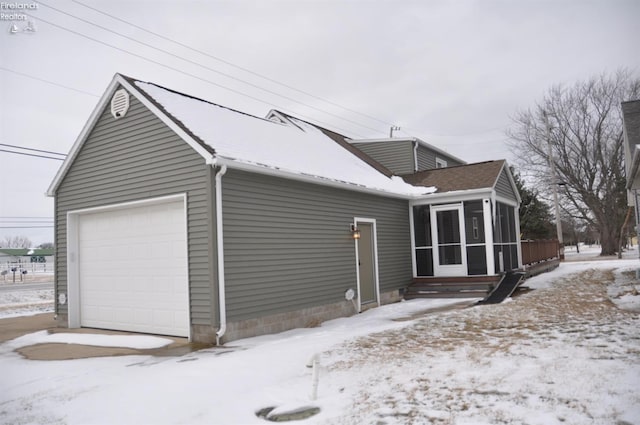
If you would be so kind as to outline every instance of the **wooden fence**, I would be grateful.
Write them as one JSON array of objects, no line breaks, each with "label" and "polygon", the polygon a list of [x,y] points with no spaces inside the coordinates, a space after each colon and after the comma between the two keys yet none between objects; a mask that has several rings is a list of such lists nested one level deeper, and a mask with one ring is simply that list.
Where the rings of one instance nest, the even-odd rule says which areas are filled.
[{"label": "wooden fence", "polygon": [[521,240],[522,262],[524,266],[534,264],[554,259],[559,259],[559,245],[558,240],[554,239],[549,240]]}]

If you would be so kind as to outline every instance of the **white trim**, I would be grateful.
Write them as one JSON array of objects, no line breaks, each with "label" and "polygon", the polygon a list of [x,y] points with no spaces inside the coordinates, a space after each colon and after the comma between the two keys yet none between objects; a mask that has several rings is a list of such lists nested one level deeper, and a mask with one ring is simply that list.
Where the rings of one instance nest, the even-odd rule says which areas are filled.
[{"label": "white trim", "polygon": [[93,128],[97,123],[101,116],[102,112],[109,103],[118,86],[122,86],[172,130],[199,154],[204,158],[207,163],[212,161],[213,155],[198,143],[163,112],[151,102],[135,87],[119,74],[115,74],[111,82],[99,101],[79,135],[62,165],[59,169],[46,192],[47,196],[55,196],[55,192],[87,139]]},{"label": "white trim", "polygon": [[491,204],[491,198],[482,198],[485,239],[485,252],[487,267],[487,275],[495,275],[495,262],[494,249],[493,228],[493,224]]},{"label": "white trim", "polygon": [[453,203],[478,199],[486,196],[491,193],[492,189],[490,188],[482,188],[480,189],[473,189],[448,192],[436,193],[421,195],[410,200],[410,204],[413,206],[422,205],[431,205],[437,203]]},{"label": "white trim", "polygon": [[[460,203],[441,205],[430,205],[430,218],[432,230],[433,259],[434,277],[453,276],[464,276],[468,275],[467,257],[466,250],[466,240],[465,225],[464,206],[461,201]],[[442,211],[450,211],[453,210],[458,211],[458,223],[460,235],[461,264],[449,265],[441,265],[439,262],[439,244],[438,239],[437,212]]]},{"label": "white trim", "polygon": [[435,159],[436,169],[441,168],[446,168],[448,164],[446,160],[438,157],[436,155]]},{"label": "white trim", "polygon": [[[79,249],[78,231],[79,217],[85,214],[97,212],[104,212],[141,206],[146,206],[160,204],[180,200],[183,202],[184,219],[185,244],[184,249],[187,254],[185,267],[186,273],[185,279],[189,287],[188,227],[187,206],[187,193],[181,193],[172,195],[94,207],[68,211],[66,216],[67,220],[67,276],[68,328],[81,328],[80,305],[79,259],[78,247]],[[187,307],[189,312],[188,335],[189,340],[191,340],[191,323],[190,292],[188,288],[189,299]]]},{"label": "white trim", "polygon": [[217,156],[212,163],[214,165],[225,165],[230,169],[277,177],[297,181],[331,187],[339,189],[365,193],[390,198],[407,200],[420,198],[424,196],[430,196],[430,194],[424,195],[414,195],[389,192],[381,189],[371,188],[349,183],[320,178],[316,176],[289,171],[280,169],[276,169],[262,165],[240,162]]},{"label": "white trim", "polygon": [[517,248],[518,262],[518,268],[521,269],[523,268],[522,257],[522,248],[520,234],[520,232],[519,207],[515,207],[514,216],[515,225],[516,229]]},{"label": "white trim", "polygon": [[417,277],[416,249],[415,240],[415,234],[414,211],[414,206],[409,204],[409,213],[410,235],[411,249],[412,275],[413,277]]},{"label": "white trim", "polygon": [[[377,236],[376,219],[358,217],[354,217],[353,223],[357,226],[359,222],[371,224],[372,228],[372,234],[374,269],[374,287],[377,306],[380,306],[379,270],[378,267],[378,257]],[[355,263],[356,269],[358,301],[357,299],[358,311],[361,312],[362,303],[359,267],[359,251],[358,244],[359,240],[354,240],[355,246],[356,261]]]},{"label": "white trim", "polygon": [[496,201],[514,207],[518,207],[520,203],[516,203],[514,200],[506,198],[496,193],[495,197]]}]

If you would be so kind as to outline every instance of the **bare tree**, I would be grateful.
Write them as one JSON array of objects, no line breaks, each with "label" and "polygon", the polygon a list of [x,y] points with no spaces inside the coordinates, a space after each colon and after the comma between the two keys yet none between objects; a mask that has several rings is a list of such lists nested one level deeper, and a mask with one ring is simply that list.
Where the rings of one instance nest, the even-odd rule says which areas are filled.
[{"label": "bare tree", "polygon": [[[640,79],[624,69],[612,75],[604,74],[576,84],[570,87],[554,86],[532,110],[518,112],[513,119],[514,125],[508,132],[511,150],[516,156],[520,170],[534,180],[541,192],[551,193],[552,185],[564,182],[564,189],[560,191],[560,208],[569,216],[585,222],[599,231],[601,243],[601,255],[613,255],[618,249],[619,233],[627,211],[626,202],[624,156],[622,120],[620,102],[638,98],[640,91]],[[551,160],[555,166],[557,181],[551,181],[550,173]],[[545,112],[551,127],[548,131],[545,123]]]},{"label": "bare tree", "polygon": [[0,242],[0,246],[4,248],[30,248],[32,245],[31,241],[25,236],[6,236],[2,242]]}]

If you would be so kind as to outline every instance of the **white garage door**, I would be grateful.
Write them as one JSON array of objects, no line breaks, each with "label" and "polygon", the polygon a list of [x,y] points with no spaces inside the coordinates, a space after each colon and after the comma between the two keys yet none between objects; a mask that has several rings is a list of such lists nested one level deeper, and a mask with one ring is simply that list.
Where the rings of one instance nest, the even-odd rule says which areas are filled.
[{"label": "white garage door", "polygon": [[186,232],[184,202],[180,200],[79,215],[78,226],[78,244],[80,308],[80,326],[89,327],[189,337],[189,315]]}]

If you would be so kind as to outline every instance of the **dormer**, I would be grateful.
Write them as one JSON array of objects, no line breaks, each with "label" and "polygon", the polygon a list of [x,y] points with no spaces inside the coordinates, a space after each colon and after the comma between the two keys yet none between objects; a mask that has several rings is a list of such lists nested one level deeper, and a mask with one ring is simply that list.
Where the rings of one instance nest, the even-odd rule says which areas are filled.
[{"label": "dormer", "polygon": [[431,145],[415,137],[410,137],[406,138],[394,138],[349,140],[350,143],[388,168],[396,175],[403,175],[415,173],[415,172],[461,165],[467,164],[466,162]]}]

